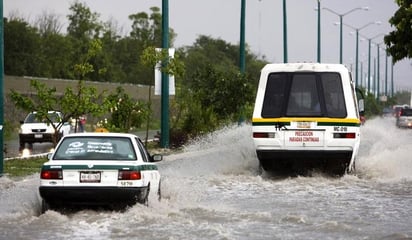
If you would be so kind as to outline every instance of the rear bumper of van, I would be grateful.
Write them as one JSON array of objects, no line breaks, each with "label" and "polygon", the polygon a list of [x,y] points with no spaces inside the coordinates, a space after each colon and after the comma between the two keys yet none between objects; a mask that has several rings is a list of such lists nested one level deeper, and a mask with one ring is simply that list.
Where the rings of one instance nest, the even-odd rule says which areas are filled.
[{"label": "rear bumper of van", "polygon": [[342,175],[347,171],[352,159],[353,151],[343,150],[292,150],[257,150],[256,153],[262,167],[265,171],[295,171],[297,172],[308,171],[316,169],[334,174]]}]

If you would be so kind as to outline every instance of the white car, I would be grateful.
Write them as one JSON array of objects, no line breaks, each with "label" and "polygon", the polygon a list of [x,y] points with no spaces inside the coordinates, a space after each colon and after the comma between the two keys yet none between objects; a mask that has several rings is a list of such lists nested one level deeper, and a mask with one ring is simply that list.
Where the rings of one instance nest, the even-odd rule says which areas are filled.
[{"label": "white car", "polygon": [[[55,128],[45,120],[39,119],[37,116],[37,112],[30,112],[26,117],[24,121],[21,121],[21,124],[19,132],[19,151],[23,150],[26,146],[26,142],[29,146],[31,149],[33,143],[39,143],[48,142],[53,143],[53,136],[55,132]],[[62,125],[59,130],[60,134],[58,136],[57,142],[62,136],[69,134],[71,127],[69,123],[61,123],[62,118],[62,114],[57,111],[48,111],[48,118],[52,121],[54,126],[58,127],[60,123]]]},{"label": "white car", "polygon": [[162,161],[162,155],[156,155],[150,156],[140,139],[136,135],[123,133],[98,133],[75,133],[64,136],[58,144],[55,151],[48,156],[49,160],[43,164],[41,171],[39,192],[42,199],[42,212],[52,209],[59,209],[71,206],[100,206],[115,209],[123,209],[137,203],[148,204],[149,194],[156,194],[160,200],[161,186],[161,180],[157,165],[153,162]]},{"label": "white car", "polygon": [[397,127],[402,128],[412,128],[412,109],[406,108],[402,108],[399,113],[399,117],[397,118],[396,123]]}]

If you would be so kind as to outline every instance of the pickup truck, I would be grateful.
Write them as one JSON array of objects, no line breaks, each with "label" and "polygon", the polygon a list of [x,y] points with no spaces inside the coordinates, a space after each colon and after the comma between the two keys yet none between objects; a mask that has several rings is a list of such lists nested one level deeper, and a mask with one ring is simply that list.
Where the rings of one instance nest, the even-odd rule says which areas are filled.
[{"label": "pickup truck", "polygon": [[[55,129],[47,120],[39,119],[36,112],[31,112],[26,116],[25,120],[20,122],[21,124],[19,132],[19,150],[21,151],[25,148],[27,143],[30,149],[33,147],[33,143],[43,143],[43,142],[57,143],[60,138],[65,135],[70,133],[71,127],[69,123],[63,123],[59,130],[59,134],[55,142],[53,140],[53,136],[55,132]],[[48,118],[52,120],[54,126],[60,126],[62,119],[62,113],[57,111],[48,111]]]}]

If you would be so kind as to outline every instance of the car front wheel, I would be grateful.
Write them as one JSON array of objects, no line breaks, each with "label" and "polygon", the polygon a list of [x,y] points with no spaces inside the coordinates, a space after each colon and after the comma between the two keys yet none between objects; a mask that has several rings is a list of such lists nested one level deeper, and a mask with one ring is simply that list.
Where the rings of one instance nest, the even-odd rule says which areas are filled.
[{"label": "car front wheel", "polygon": [[48,203],[43,199],[41,203],[41,214],[43,214],[47,211],[50,210],[50,206],[49,203]]}]

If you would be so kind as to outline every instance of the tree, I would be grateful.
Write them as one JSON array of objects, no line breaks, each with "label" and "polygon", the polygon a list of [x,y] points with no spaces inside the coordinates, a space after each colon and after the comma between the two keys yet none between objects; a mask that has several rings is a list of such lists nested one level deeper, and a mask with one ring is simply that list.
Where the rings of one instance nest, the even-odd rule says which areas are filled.
[{"label": "tree", "polygon": [[[160,47],[162,42],[162,24],[161,26],[162,16],[159,7],[150,7],[151,13],[150,15],[145,12],[141,12],[134,14],[129,15],[129,18],[132,22],[132,29],[130,33],[130,37],[139,41],[139,43],[143,49],[144,49],[150,46],[156,47]],[[172,46],[175,38],[176,38],[176,35],[171,27],[169,30],[169,46]]]},{"label": "tree", "polygon": [[36,28],[32,27],[22,19],[19,18],[9,19],[5,19],[4,26],[4,55],[5,63],[4,70],[6,74],[20,76],[38,76],[38,70],[40,42],[40,38]]},{"label": "tree", "polygon": [[39,49],[40,54],[39,59],[38,69],[39,75],[36,76],[51,78],[72,79],[74,78],[73,71],[73,63],[70,61],[73,57],[74,47],[71,41],[66,37],[60,34],[51,32],[41,36],[41,41]]},{"label": "tree", "polygon": [[[58,135],[63,124],[73,118],[77,119],[80,115],[87,114],[98,116],[104,113],[107,108],[104,96],[96,94],[96,89],[93,87],[85,87],[82,79],[83,79],[86,74],[93,71],[93,66],[87,61],[92,57],[98,53],[101,49],[100,41],[92,41],[85,59],[74,67],[75,75],[79,77],[78,85],[76,91],[69,87],[65,89],[65,91],[63,95],[56,94],[56,88],[47,86],[40,82],[35,80],[31,81],[31,85],[36,91],[36,95],[32,97],[11,90],[11,98],[17,107],[28,112],[37,111],[37,117],[41,119],[47,119],[47,123],[51,125],[55,128],[55,134],[52,142],[57,145]],[[53,124],[52,120],[48,118],[47,113],[51,110],[59,111],[63,113],[63,116],[60,123],[56,126]]]},{"label": "tree", "polygon": [[89,7],[85,4],[79,3],[81,2],[75,1],[70,7],[71,14],[68,15],[69,24],[67,30],[68,35],[76,39],[81,40],[86,40],[91,39],[98,38],[100,34],[103,27],[101,23],[100,23],[98,19],[100,14],[91,11]]},{"label": "tree", "polygon": [[[129,37],[122,42],[122,47],[126,47],[128,49],[125,58],[117,57],[116,59],[122,60],[122,66],[126,66],[124,71],[129,75],[126,77],[132,81],[130,82],[151,85],[153,85],[154,73],[153,66],[141,62],[141,58],[139,58],[147,48],[152,48],[161,47],[162,31],[161,24],[162,16],[159,7],[150,7],[151,13],[141,12],[129,15],[129,18],[132,22],[132,29]],[[170,29],[169,36],[170,46],[172,46],[176,35],[172,29]]]},{"label": "tree", "polygon": [[238,67],[238,47],[219,39],[215,39],[205,36],[200,36],[193,46],[188,47],[178,50],[179,54],[186,67],[185,75],[181,78],[177,78],[177,93],[171,105],[171,145],[174,146],[181,144],[186,140],[206,133],[215,130],[225,124],[243,120],[251,115],[253,103],[255,97],[257,82],[261,69],[265,63],[257,60],[255,56],[251,54],[246,54],[247,65],[246,74],[241,74]]},{"label": "tree", "polygon": [[35,25],[39,31],[40,35],[43,36],[51,34],[55,35],[56,34],[60,34],[63,25],[59,22],[59,18],[56,14],[52,13],[48,13],[47,11],[43,11],[43,14],[37,17],[35,23]]},{"label": "tree", "polygon": [[92,56],[86,56],[89,49],[89,46],[92,41],[100,39],[104,28],[102,23],[99,20],[99,14],[91,11],[87,5],[76,1],[69,8],[71,12],[68,16],[69,24],[67,28],[67,36],[73,45],[73,52],[70,56],[72,57],[71,62],[76,63],[80,57],[80,59],[88,58],[88,63],[94,67],[93,71],[89,71],[84,77],[94,81],[99,81],[102,74],[98,69],[104,69],[107,63],[104,52],[100,51]]},{"label": "tree", "polygon": [[149,116],[151,114],[147,103],[130,98],[130,96],[125,93],[123,88],[119,87],[116,89],[116,93],[110,95],[106,98],[110,109],[111,114],[111,118],[108,122],[103,125],[110,131],[121,132],[129,132],[131,128],[139,128]]},{"label": "tree", "polygon": [[412,56],[412,0],[396,0],[397,4],[399,5],[399,9],[395,12],[394,16],[390,18],[389,23],[396,29],[384,37],[384,41],[388,48],[387,49],[388,53],[392,56],[394,62],[400,61],[405,58],[411,58]]}]

